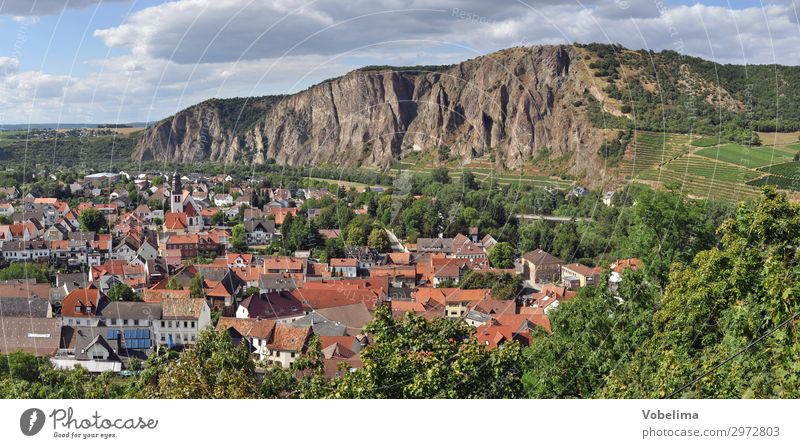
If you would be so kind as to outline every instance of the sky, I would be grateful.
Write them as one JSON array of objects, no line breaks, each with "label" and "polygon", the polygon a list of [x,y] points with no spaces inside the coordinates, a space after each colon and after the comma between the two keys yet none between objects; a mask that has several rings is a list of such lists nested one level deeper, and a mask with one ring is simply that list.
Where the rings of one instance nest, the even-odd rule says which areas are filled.
[{"label": "sky", "polygon": [[512,46],[582,42],[620,43],[629,48],[669,49],[723,63],[800,65],[800,0],[706,0],[701,2],[686,0],[209,0],[0,0],[0,124],[25,123],[122,123],[159,120],[205,99],[298,92],[316,83],[368,64],[406,65],[454,63]]}]

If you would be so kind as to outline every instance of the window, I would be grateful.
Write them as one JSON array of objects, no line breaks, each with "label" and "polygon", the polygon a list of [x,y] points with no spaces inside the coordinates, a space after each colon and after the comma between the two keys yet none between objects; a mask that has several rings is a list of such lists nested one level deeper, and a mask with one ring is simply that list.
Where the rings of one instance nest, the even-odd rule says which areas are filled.
[{"label": "window", "polygon": [[124,319],[124,325],[128,326],[127,325],[129,324],[129,320],[128,319]]},{"label": "window", "polygon": [[295,352],[291,352],[291,358],[295,358],[296,354]]},{"label": "window", "polygon": [[80,305],[76,306],[75,307],[75,312],[77,313],[81,313],[82,310]]},{"label": "window", "polygon": [[166,336],[165,334],[161,334],[160,340],[162,341],[160,342],[165,342],[166,340]]},{"label": "window", "polygon": [[92,358],[95,360],[101,360],[105,359],[103,355],[99,353],[93,353],[93,354]]},{"label": "window", "polygon": [[166,322],[162,321],[160,323],[161,328],[164,328],[165,327],[165,323]]},{"label": "window", "polygon": [[196,324],[195,320],[194,322],[193,320],[191,323],[191,328],[195,328]]},{"label": "window", "polygon": [[184,328],[188,328],[188,321],[184,321],[183,324]]},{"label": "window", "polygon": [[133,324],[134,326],[138,326],[139,325],[139,321],[140,320],[137,319],[133,320]]},{"label": "window", "polygon": [[81,319],[76,319],[76,325],[79,325],[77,326],[81,325]]}]

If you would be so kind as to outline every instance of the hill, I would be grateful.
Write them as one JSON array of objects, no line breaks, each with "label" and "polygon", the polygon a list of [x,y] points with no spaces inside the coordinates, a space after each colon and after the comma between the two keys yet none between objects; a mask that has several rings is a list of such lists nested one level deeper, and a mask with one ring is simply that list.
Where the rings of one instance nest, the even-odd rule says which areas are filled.
[{"label": "hill", "polygon": [[184,162],[214,161],[259,163],[274,159],[278,164],[388,167],[400,160],[425,159],[414,154],[447,154],[446,159],[462,166],[481,159],[497,170],[520,170],[546,162],[549,171],[596,186],[624,179],[617,168],[634,143],[611,129],[700,134],[742,144],[759,144],[757,131],[800,130],[800,67],[722,65],[673,52],[632,51],[617,45],[589,44],[511,48],[453,65],[403,67],[371,66],[322,82],[294,95],[209,100],[186,109],[144,130],[133,152],[133,159]]}]

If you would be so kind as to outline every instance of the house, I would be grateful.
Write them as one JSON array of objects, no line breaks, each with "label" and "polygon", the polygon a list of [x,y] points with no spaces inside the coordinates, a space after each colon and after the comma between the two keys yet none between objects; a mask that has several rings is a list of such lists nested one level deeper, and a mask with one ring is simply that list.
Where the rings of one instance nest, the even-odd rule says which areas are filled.
[{"label": "house", "polygon": [[30,353],[39,356],[50,356],[55,355],[59,347],[60,323],[59,319],[51,318],[26,316],[22,317],[12,317],[0,313],[0,326],[3,330],[0,346],[0,353],[7,354],[19,351]]},{"label": "house", "polygon": [[263,294],[254,294],[244,299],[239,305],[236,311],[236,318],[258,318],[275,320],[281,322],[290,322],[299,318],[305,315],[303,303],[292,295],[280,292],[274,292]]},{"label": "house", "polygon": [[368,339],[364,334],[353,336],[323,336],[319,337],[321,350],[323,357],[324,373],[325,377],[331,379],[341,375],[343,366],[348,371],[353,371],[363,367],[359,354],[368,344]]},{"label": "house", "polygon": [[43,298],[32,297],[28,298],[22,296],[20,297],[4,297],[0,298],[0,316],[11,317],[49,318],[53,318],[53,310],[50,301],[47,297]]},{"label": "house", "polygon": [[273,274],[261,274],[259,277],[259,292],[263,294],[272,293],[272,292],[289,291],[298,288],[297,280],[293,278],[285,276],[284,274]]},{"label": "house", "polygon": [[613,201],[615,196],[615,192],[613,191],[608,191],[603,194],[602,201],[604,205],[609,206],[613,206]]},{"label": "house", "polygon": [[45,241],[37,240],[5,241],[2,245],[2,257],[9,261],[48,261],[50,256],[50,251],[49,247]]},{"label": "house", "polygon": [[551,331],[550,330],[549,320],[545,318],[521,315],[504,314],[494,317],[488,322],[477,327],[475,335],[477,341],[488,349],[493,349],[509,342],[516,341],[525,346],[530,345],[531,334],[538,326],[547,332]]},{"label": "house", "polygon": [[612,290],[616,290],[621,282],[624,271],[630,269],[634,271],[638,270],[643,264],[642,260],[635,258],[628,258],[615,261],[609,265],[611,271],[609,279],[609,286]]},{"label": "house", "polygon": [[583,287],[587,285],[595,285],[601,272],[601,268],[592,268],[579,263],[572,263],[561,266],[561,279],[564,284],[572,289],[579,287]]},{"label": "house", "polygon": [[358,263],[357,259],[347,258],[332,258],[329,262],[329,268],[332,277],[341,277],[350,278],[357,277]]},{"label": "house", "polygon": [[323,336],[340,336],[349,335],[354,336],[362,333],[366,325],[374,318],[363,302],[330,307],[312,311],[306,315],[291,322],[291,326],[302,327],[310,327],[314,335]]},{"label": "house", "polygon": [[231,268],[242,268],[250,266],[252,262],[253,258],[253,254],[227,253],[226,256],[226,265]]},{"label": "house", "polygon": [[66,325],[61,328],[58,354],[50,359],[54,367],[62,369],[73,369],[78,366],[84,368],[93,373],[112,372],[120,372],[123,368],[123,363],[120,356],[121,344],[119,338],[107,338],[109,331],[101,327],[83,326],[74,327]]},{"label": "house", "polygon": [[272,320],[228,317],[220,317],[216,327],[217,330],[227,331],[233,340],[242,339],[246,340],[252,349],[254,355],[260,360],[264,360],[268,357],[269,351],[267,345],[272,339],[274,330],[276,326],[276,321]]},{"label": "house", "polygon": [[275,233],[275,221],[271,220],[263,220],[258,219],[254,220],[246,221],[244,223],[247,245],[267,245],[271,243]]},{"label": "house", "polygon": [[524,264],[524,273],[528,280],[534,284],[539,285],[547,283],[554,283],[560,281],[561,267],[564,263],[562,260],[540,249],[524,253],[522,257]]},{"label": "house", "polygon": [[93,326],[97,324],[97,311],[107,300],[100,290],[93,286],[87,288],[75,289],[66,295],[62,303],[61,315],[64,325],[87,326]]},{"label": "house", "polygon": [[263,263],[264,273],[279,273],[300,274],[304,275],[306,272],[307,259],[303,258],[299,258],[282,256],[276,256],[272,257],[265,257]]},{"label": "house", "polygon": [[10,216],[14,214],[15,210],[12,204],[10,203],[0,203],[0,216]]},{"label": "house", "polygon": [[441,253],[448,254],[452,253],[453,245],[453,238],[418,238],[416,248],[417,253]]},{"label": "house", "polygon": [[266,360],[273,364],[279,364],[285,368],[289,368],[305,350],[309,339],[311,335],[311,329],[308,327],[295,327],[285,324],[278,323],[275,327],[272,340],[267,345],[267,353]]},{"label": "house", "polygon": [[155,285],[153,288],[150,288],[143,291],[143,300],[147,303],[161,303],[167,299],[190,299],[190,292],[188,289],[180,290],[156,289]]},{"label": "house", "polygon": [[234,202],[233,197],[229,194],[220,193],[213,196],[214,205],[218,207],[227,207],[232,206]]},{"label": "house", "polygon": [[[487,256],[483,247],[475,241],[462,234],[458,234],[452,240],[452,248],[448,257],[463,259],[469,259],[484,258]],[[475,240],[477,240],[477,235],[475,235]]]},{"label": "house", "polygon": [[205,300],[201,298],[191,299],[175,299],[167,298],[161,304],[162,308],[161,317],[154,322],[155,341],[159,345],[165,345],[169,347],[195,345],[199,332],[211,325],[211,312]]}]

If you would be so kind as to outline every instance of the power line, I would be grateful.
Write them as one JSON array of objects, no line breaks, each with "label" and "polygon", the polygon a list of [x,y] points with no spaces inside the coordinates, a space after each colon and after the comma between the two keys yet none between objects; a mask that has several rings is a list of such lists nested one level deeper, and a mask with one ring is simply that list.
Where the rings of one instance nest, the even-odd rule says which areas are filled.
[{"label": "power line", "polygon": [[668,399],[672,398],[695,384],[702,379],[729,362],[755,345],[788,324],[800,315],[800,310],[781,323],[733,354],[728,357],[713,367],[684,385],[665,398]]}]

